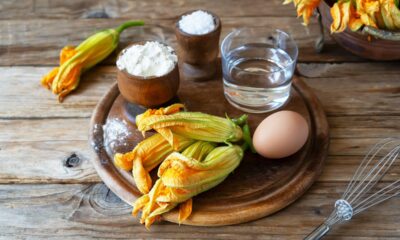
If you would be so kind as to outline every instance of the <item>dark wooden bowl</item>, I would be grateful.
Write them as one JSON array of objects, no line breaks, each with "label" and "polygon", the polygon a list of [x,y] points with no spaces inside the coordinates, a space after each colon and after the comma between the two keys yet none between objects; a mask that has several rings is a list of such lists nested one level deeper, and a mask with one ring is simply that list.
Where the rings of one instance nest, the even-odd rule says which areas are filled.
[{"label": "dark wooden bowl", "polygon": [[[358,31],[354,32],[348,29],[343,32],[330,34],[334,39],[340,46],[358,56],[374,60],[396,60],[400,59],[400,41],[385,39],[383,38],[389,38],[397,33],[381,30],[374,30],[381,33],[379,35],[377,34],[374,35],[365,31]],[[330,26],[333,20],[329,10],[331,6],[330,1],[324,0],[319,6],[319,10],[322,17],[322,22],[325,28],[330,32]]]},{"label": "dark wooden bowl", "polygon": [[200,80],[212,78],[215,75],[219,50],[219,41],[221,30],[221,21],[218,16],[209,11],[201,10],[212,15],[216,25],[214,30],[206,34],[200,35],[195,35],[184,32],[179,26],[179,21],[182,16],[190,14],[196,10],[183,13],[178,20],[175,27],[175,33],[178,44],[178,52],[180,60],[183,62],[182,70],[188,80]]},{"label": "dark wooden bowl", "polygon": [[[140,105],[146,107],[146,108],[159,106],[167,102],[173,98],[176,94],[178,90],[179,86],[180,79],[179,74],[178,64],[176,63],[174,68],[170,72],[165,75],[158,77],[149,77],[135,76],[129,73],[125,70],[117,69],[117,81],[119,90],[121,94],[128,102]],[[143,45],[146,42],[139,42],[137,44]],[[132,44],[127,47],[128,48],[135,44]],[[122,52],[118,55],[118,59]]]}]

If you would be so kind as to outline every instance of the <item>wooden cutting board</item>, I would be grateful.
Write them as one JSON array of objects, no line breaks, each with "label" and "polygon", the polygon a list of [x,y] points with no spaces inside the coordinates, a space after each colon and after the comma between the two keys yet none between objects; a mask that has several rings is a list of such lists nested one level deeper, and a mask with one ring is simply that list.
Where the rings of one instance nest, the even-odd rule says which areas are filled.
[{"label": "wooden cutting board", "polygon": [[[239,167],[222,183],[216,187],[195,197],[193,201],[193,214],[182,224],[205,226],[215,226],[241,223],[267,216],[280,210],[293,202],[306,192],[320,174],[328,151],[329,139],[329,127],[322,106],[310,88],[299,77],[294,77],[290,100],[283,109],[296,111],[301,114],[307,119],[310,129],[310,136],[305,146],[298,153],[283,159],[267,159],[247,151]],[[119,93],[116,83],[104,96],[98,104],[92,116],[90,130],[90,142],[98,157],[92,160],[98,174],[109,188],[117,195],[131,205],[140,194],[134,183],[130,172],[117,169],[114,165],[112,160],[114,152],[123,152],[130,151],[137,143],[143,139],[133,123],[134,116],[144,111],[139,107],[128,104]],[[189,111],[198,111],[223,116],[227,113],[232,118],[240,116],[243,112],[232,107],[224,98],[221,77],[215,80],[204,82],[196,82],[181,80],[181,84],[176,101],[184,103]],[[266,114],[249,114],[249,122],[252,132],[263,119],[271,113]],[[172,222],[177,222],[177,210],[163,215],[163,219]],[[116,137],[112,130],[121,131],[121,127],[111,128],[113,122],[123,122],[122,135]],[[154,178],[157,170],[153,171]]]}]

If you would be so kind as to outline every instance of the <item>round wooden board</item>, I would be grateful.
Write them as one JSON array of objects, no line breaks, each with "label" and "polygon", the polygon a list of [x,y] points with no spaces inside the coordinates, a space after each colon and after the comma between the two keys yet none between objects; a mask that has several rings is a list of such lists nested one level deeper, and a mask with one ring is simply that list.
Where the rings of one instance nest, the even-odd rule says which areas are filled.
[{"label": "round wooden board", "polygon": [[[287,158],[274,160],[265,158],[247,151],[239,167],[222,183],[216,187],[193,198],[193,214],[182,224],[205,226],[216,226],[242,223],[264,217],[276,212],[287,206],[300,197],[313,183],[319,175],[328,152],[329,138],[329,129],[325,114],[320,103],[309,87],[299,77],[294,77],[291,98],[288,103],[283,109],[292,110],[300,113],[307,119],[310,129],[310,136],[305,146],[297,153]],[[98,174],[109,188],[117,195],[131,205],[140,194],[132,180],[131,173],[117,169],[114,165],[112,159],[113,152],[125,152],[130,150],[143,138],[132,122],[132,114],[139,114],[143,109],[136,108],[126,103],[119,93],[118,88],[115,84],[101,100],[94,111],[91,121],[90,134],[90,141],[98,157],[92,160]],[[185,104],[189,111],[199,111],[222,116],[226,113],[231,117],[239,116],[244,113],[234,108],[223,97],[222,80],[200,82],[182,81],[178,94],[179,101]],[[125,123],[129,135],[115,142],[105,144],[104,125],[116,120]],[[249,114],[249,123],[252,131],[269,114]],[[163,219],[172,222],[177,222],[177,210],[163,215]]]}]

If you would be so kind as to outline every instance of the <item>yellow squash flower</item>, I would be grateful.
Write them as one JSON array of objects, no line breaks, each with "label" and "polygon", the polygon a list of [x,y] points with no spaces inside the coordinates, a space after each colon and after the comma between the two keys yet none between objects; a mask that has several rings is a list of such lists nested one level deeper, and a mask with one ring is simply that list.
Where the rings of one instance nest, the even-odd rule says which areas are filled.
[{"label": "yellow squash flower", "polygon": [[331,27],[331,32],[343,32],[347,26],[353,31],[358,31],[362,26],[367,26],[392,30],[400,29],[400,11],[395,2],[395,0],[341,0],[335,3],[331,9],[331,13],[334,21]]},{"label": "yellow squash flower", "polygon": [[[333,21],[331,28],[332,33],[344,31],[347,27],[352,31],[356,31],[365,26],[381,29],[396,30],[400,30],[400,12],[398,0],[338,0],[333,5],[330,10]],[[307,25],[313,12],[318,6],[321,0],[285,0],[283,4],[287,4],[293,2],[297,10],[297,15],[303,17],[304,24]]]},{"label": "yellow squash flower", "polygon": [[[171,145],[161,135],[157,133],[147,138],[142,141],[130,152],[123,154],[117,153],[114,157],[114,162],[116,166],[122,169],[127,170],[132,170],[132,174],[135,182],[140,192],[144,193],[148,193],[152,186],[152,181],[149,172],[161,163],[168,155],[174,151]],[[174,150],[180,151],[186,148],[195,141],[181,136],[175,136],[177,148]]]},{"label": "yellow squash flower", "polygon": [[333,19],[333,23],[331,25],[331,32],[340,32],[344,31],[347,27],[350,21],[351,2],[349,1],[339,1],[333,5],[330,11]]},{"label": "yellow squash flower", "polygon": [[184,112],[180,111],[185,107],[181,104],[174,104],[169,107],[164,109],[154,110],[151,109],[142,114],[137,116],[136,123],[139,131],[142,131],[143,135],[146,131],[155,130],[162,135],[174,147],[177,141],[174,136],[178,135],[197,140],[213,142],[236,142],[242,140],[243,136],[243,133],[240,127],[231,120],[199,112]]},{"label": "yellow squash flower", "polygon": [[[189,157],[197,161],[203,161],[206,156],[215,148],[214,144],[206,142],[198,141],[190,146],[182,152],[183,156]],[[159,205],[155,212],[155,205],[148,205],[143,211],[141,219],[141,223],[146,225],[148,227],[156,220],[158,216],[172,209],[179,204],[169,204]],[[139,210],[139,206],[143,206],[140,209],[144,208],[144,205],[149,202],[150,197],[154,199],[155,188],[156,189],[160,188],[160,179],[155,184],[152,190],[149,194],[144,195],[136,201],[135,206],[137,206],[137,210],[133,210],[133,214],[136,215]],[[184,202],[180,204],[179,215],[179,222],[183,221],[190,216],[192,209],[192,199],[189,199]],[[154,217],[149,217],[150,212],[153,212]]]},{"label": "yellow squash flower", "polygon": [[[241,162],[244,153],[241,147],[235,145],[218,147],[212,150],[213,146],[205,147],[201,155],[208,154],[203,161],[189,156],[185,156],[188,152],[179,153],[175,152],[169,155],[160,166],[158,172],[159,178],[149,193],[139,198],[134,204],[133,215],[136,215],[141,209],[142,213],[141,218],[141,223],[144,223],[147,228],[162,214],[171,210],[179,204],[181,204],[180,208],[178,221],[181,222],[190,216],[192,207],[192,197],[210,189],[222,182]],[[201,144],[210,144],[203,141]],[[197,144],[196,148],[200,147]]]},{"label": "yellow squash flower", "polygon": [[381,13],[382,19],[385,25],[386,29],[391,30],[396,30],[400,29],[400,11],[397,5],[396,4],[395,0],[380,0],[381,6]]},{"label": "yellow squash flower", "polygon": [[303,23],[306,25],[310,24],[309,23],[309,21],[314,11],[318,6],[320,4],[321,0],[285,0],[284,3],[284,4],[288,4],[292,2],[293,2],[297,10],[297,15],[298,17],[302,16],[303,18]]},{"label": "yellow squash flower", "polygon": [[114,29],[109,29],[96,33],[87,39],[75,48],[72,46],[67,46],[62,49],[60,55],[60,66],[55,68],[42,78],[41,83],[46,88],[51,89],[53,93],[58,95],[59,102],[63,101],[64,97],[72,91],[77,88],[80,79],[80,75],[87,70],[106,58],[109,54],[113,52],[118,45],[120,35],[122,31],[131,26],[140,26],[144,24],[142,21],[134,21],[132,22],[127,22]]},{"label": "yellow squash flower", "polygon": [[[353,31],[357,31],[359,29],[363,26],[369,26],[377,28],[380,26],[380,20],[379,15],[380,7],[379,0],[354,0],[352,5],[354,5],[355,7],[352,6],[351,17],[352,18],[349,24],[350,29]],[[354,10],[352,9],[355,8]]]}]

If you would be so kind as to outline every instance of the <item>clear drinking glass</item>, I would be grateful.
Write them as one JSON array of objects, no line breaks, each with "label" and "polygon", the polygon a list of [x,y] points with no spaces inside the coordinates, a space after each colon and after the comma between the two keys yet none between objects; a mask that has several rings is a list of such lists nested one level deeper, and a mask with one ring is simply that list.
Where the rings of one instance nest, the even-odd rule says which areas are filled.
[{"label": "clear drinking glass", "polygon": [[280,30],[269,31],[264,28],[243,28],[235,30],[225,37],[221,45],[224,92],[226,98],[233,106],[244,111],[254,113],[261,113],[271,111],[280,107],[286,103],[289,98],[292,79],[298,55],[298,49],[296,44],[290,35]]}]

